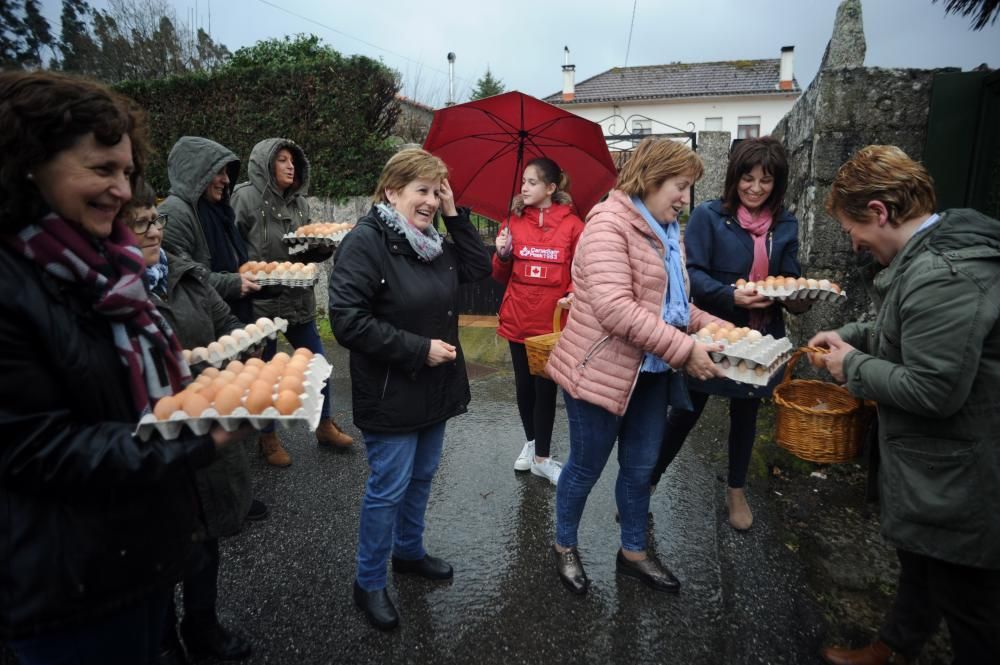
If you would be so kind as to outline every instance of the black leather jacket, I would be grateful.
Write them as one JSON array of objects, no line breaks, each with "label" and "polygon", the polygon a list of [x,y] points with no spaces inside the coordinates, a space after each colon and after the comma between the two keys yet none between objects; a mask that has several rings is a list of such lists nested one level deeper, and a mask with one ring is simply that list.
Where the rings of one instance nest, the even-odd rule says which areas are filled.
[{"label": "black leather jacket", "polygon": [[93,621],[178,580],[191,543],[199,530],[197,499],[191,470],[216,458],[209,436],[183,438],[167,442],[155,436],[144,443],[132,436],[136,421],[125,370],[115,350],[108,321],[93,311],[86,292],[52,277],[0,244],[0,638],[25,637]]},{"label": "black leather jacket", "polygon": [[[331,324],[338,343],[351,350],[350,359],[354,421],[360,429],[382,432],[412,432],[465,412],[471,397],[458,331],[458,284],[483,279],[491,274],[490,256],[465,210],[444,220],[451,239],[444,242],[444,252],[430,263],[421,261],[404,237],[384,226],[372,209],[345,238],[337,252],[329,288]],[[436,338],[457,346],[457,360],[431,368],[425,362],[432,338]]]}]

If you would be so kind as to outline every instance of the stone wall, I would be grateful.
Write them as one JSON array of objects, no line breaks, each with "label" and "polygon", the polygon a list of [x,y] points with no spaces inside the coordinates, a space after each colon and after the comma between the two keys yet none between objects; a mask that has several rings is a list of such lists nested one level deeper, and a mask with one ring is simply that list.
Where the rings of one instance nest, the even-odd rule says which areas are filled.
[{"label": "stone wall", "polygon": [[723,189],[731,141],[731,133],[724,131],[702,131],[697,134],[697,151],[703,162],[705,170],[703,177],[695,186],[695,200],[691,203],[695,206],[704,201],[722,197]]},{"label": "stone wall", "polygon": [[789,318],[789,328],[793,341],[804,342],[817,331],[837,327],[851,320],[865,320],[873,315],[873,303],[870,295],[871,279],[879,268],[869,257],[855,255],[836,221],[825,212],[825,199],[838,168],[860,148],[870,144],[892,144],[898,146],[914,159],[921,159],[926,137],[932,79],[939,70],[889,69],[855,67],[822,69],[790,113],[778,125],[772,135],[782,141],[789,153],[790,173],[786,202],[799,221],[800,257],[804,276],[827,278],[840,284],[848,294],[847,302],[839,305],[821,304],[801,316]]},{"label": "stone wall", "polygon": [[[355,222],[367,212],[371,205],[371,198],[367,196],[357,196],[339,202],[317,197],[308,197],[311,221],[320,222]],[[321,318],[326,316],[328,308],[328,279],[331,262],[326,260],[321,266],[321,273],[318,281],[314,288],[316,297],[317,316]]]}]

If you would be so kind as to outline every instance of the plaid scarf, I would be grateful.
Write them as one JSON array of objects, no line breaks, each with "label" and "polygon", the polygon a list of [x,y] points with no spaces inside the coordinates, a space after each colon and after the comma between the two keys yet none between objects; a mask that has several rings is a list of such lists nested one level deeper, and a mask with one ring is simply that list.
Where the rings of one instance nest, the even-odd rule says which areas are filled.
[{"label": "plaid scarf", "polygon": [[190,371],[183,359],[179,342],[148,296],[144,283],[145,266],[143,256],[130,230],[120,220],[115,223],[108,239],[94,239],[81,227],[50,213],[38,222],[7,238],[8,244],[16,251],[38,265],[48,273],[63,281],[82,285],[93,294],[93,310],[109,320],[115,345],[123,365],[128,369],[131,392],[138,418],[150,410],[151,402],[180,390],[190,378]]}]

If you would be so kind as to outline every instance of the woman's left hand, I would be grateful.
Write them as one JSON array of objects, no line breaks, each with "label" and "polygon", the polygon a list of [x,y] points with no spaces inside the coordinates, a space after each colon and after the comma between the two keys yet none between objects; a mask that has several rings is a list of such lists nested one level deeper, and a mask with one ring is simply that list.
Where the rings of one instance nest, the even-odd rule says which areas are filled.
[{"label": "woman's left hand", "polygon": [[449,183],[448,179],[442,179],[439,191],[439,196],[441,203],[442,212],[445,216],[450,217],[457,216],[458,212],[455,204],[454,195]]},{"label": "woman's left hand", "polygon": [[570,292],[565,296],[557,301],[557,306],[564,309],[571,309],[575,299],[574,293]]},{"label": "woman's left hand", "polygon": [[716,344],[712,345],[706,345],[696,341],[690,355],[684,366],[684,370],[688,375],[700,380],[706,380],[715,377],[720,377],[724,376],[722,369],[714,362],[708,352],[721,350],[721,345]]}]

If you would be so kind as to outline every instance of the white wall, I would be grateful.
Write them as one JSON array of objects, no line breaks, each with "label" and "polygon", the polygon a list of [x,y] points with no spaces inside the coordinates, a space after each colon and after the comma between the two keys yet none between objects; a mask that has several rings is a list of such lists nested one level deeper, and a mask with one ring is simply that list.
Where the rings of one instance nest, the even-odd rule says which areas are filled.
[{"label": "white wall", "polygon": [[[658,122],[652,123],[652,134],[674,131],[657,123],[665,123],[686,131],[691,131],[700,132],[706,130],[705,119],[709,117],[722,117],[722,127],[717,130],[730,132],[735,139],[737,132],[737,119],[741,116],[761,116],[760,132],[762,136],[770,133],[781,119],[793,106],[799,94],[782,95],[725,97],[671,100],[667,102],[625,102],[615,106],[611,104],[573,104],[562,106],[568,111],[596,122],[602,121],[609,116],[617,114],[627,119],[632,114],[647,116]],[[617,127],[612,127],[612,121],[601,122],[606,134],[619,133],[629,133],[632,127],[623,127],[619,117]]]}]

